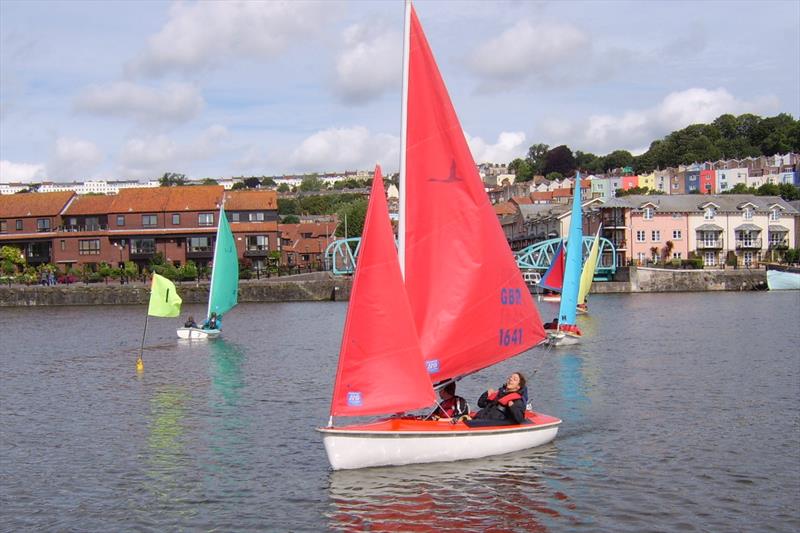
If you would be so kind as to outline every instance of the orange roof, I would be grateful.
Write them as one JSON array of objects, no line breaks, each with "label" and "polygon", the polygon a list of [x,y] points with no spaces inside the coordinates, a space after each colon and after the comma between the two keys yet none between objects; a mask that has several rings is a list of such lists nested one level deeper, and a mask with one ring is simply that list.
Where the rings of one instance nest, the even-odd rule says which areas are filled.
[{"label": "orange roof", "polygon": [[222,186],[212,186],[194,186],[172,187],[142,188],[122,189],[116,197],[109,212],[114,213],[126,213],[130,212],[141,213],[176,211],[212,211],[217,209],[224,190]]},{"label": "orange roof", "polygon": [[509,202],[502,202],[500,203],[494,204],[493,208],[497,215],[511,215],[516,213],[516,210],[513,205]]},{"label": "orange roof", "polygon": [[77,195],[64,212],[64,215],[81,215],[104,214],[108,213],[115,199],[113,196],[101,195]]},{"label": "orange roof", "polygon": [[551,200],[553,197],[553,192],[551,191],[544,191],[542,192],[533,192],[531,196],[534,201],[537,200]]},{"label": "orange roof", "polygon": [[572,189],[568,188],[557,188],[559,189],[555,189],[551,192],[553,193],[553,198],[572,197],[573,193],[572,194]]},{"label": "orange roof", "polygon": [[75,194],[73,191],[64,191],[62,192],[40,193],[24,193],[9,195],[0,195],[0,218],[15,218],[41,216],[55,216],[61,213],[61,212]]},{"label": "orange roof", "polygon": [[581,182],[581,188],[583,189],[592,187],[591,186],[591,180],[587,179],[582,179]]},{"label": "orange roof", "polygon": [[230,211],[243,210],[261,210],[265,209],[272,210],[277,209],[277,192],[270,190],[239,190],[235,191],[225,191],[225,208]]},{"label": "orange roof", "polygon": [[516,196],[514,197],[510,200],[518,205],[528,205],[533,203],[531,197],[527,196]]}]

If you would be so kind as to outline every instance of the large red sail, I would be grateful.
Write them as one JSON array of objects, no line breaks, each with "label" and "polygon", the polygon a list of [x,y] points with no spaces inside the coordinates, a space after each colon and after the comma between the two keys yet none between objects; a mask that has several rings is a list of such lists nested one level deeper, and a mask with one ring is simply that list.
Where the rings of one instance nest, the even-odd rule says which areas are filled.
[{"label": "large red sail", "polygon": [[486,194],[447,91],[412,5],[410,23],[405,201],[406,207],[405,282],[428,370],[434,382],[470,373],[513,356],[537,344],[545,338],[541,319]]},{"label": "large red sail", "polygon": [[351,294],[343,336],[331,408],[331,416],[347,416],[385,414],[421,408],[435,403],[435,396],[425,366],[407,297],[405,293],[380,170],[376,167]]}]

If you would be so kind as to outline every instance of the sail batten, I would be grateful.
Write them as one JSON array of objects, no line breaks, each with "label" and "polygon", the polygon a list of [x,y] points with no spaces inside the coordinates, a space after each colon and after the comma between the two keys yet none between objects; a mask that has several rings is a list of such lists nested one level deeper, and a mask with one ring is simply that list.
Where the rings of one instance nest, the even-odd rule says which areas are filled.
[{"label": "sail batten", "polygon": [[430,379],[437,382],[471,373],[518,354],[539,343],[545,336],[539,315],[487,196],[448,93],[415,12],[411,5],[409,41],[407,128],[406,136],[404,204],[405,213],[405,284]]}]

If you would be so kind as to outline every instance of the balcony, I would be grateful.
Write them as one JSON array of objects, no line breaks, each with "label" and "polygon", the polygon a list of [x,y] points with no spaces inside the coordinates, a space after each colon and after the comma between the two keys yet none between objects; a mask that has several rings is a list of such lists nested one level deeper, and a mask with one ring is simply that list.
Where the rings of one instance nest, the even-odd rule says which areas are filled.
[{"label": "balcony", "polygon": [[788,239],[783,239],[781,240],[771,240],[768,246],[770,250],[785,250],[789,248]]},{"label": "balcony", "polygon": [[720,238],[716,239],[705,239],[697,241],[697,250],[718,250],[724,248],[724,239]]},{"label": "balcony", "polygon": [[762,238],[756,238],[752,239],[736,239],[736,249],[761,249],[762,245]]},{"label": "balcony", "polygon": [[155,250],[141,249],[132,249],[130,253],[130,260],[134,261],[139,260],[148,260],[153,258],[155,254]]},{"label": "balcony", "polygon": [[615,228],[627,228],[624,217],[615,217],[604,216],[602,219],[602,223],[604,228],[612,229]]},{"label": "balcony", "polygon": [[244,257],[250,257],[261,258],[269,256],[270,251],[268,246],[256,245],[258,246],[249,246],[244,252]]},{"label": "balcony", "polygon": [[214,251],[212,246],[197,246],[193,247],[186,247],[186,259],[213,259],[213,255]]},{"label": "balcony", "polygon": [[74,225],[63,225],[58,227],[57,230],[59,232],[69,232],[67,233],[80,232],[103,231],[108,229],[108,224],[90,224],[82,226]]}]

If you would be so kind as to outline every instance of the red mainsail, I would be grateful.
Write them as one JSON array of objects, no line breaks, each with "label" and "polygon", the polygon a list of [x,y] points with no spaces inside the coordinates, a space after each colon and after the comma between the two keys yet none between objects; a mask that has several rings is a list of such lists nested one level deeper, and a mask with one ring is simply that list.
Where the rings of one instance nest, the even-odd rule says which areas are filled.
[{"label": "red mainsail", "polygon": [[541,319],[486,194],[447,91],[416,14],[411,6],[410,26],[406,149],[405,212],[405,284],[430,379],[435,382],[470,373],[511,357],[541,342],[545,337]]},{"label": "red mainsail", "polygon": [[348,416],[385,414],[421,408],[435,403],[435,396],[425,366],[407,297],[404,288],[381,175],[380,167],[376,167],[349,304],[341,346],[331,408],[331,416]]},{"label": "red mainsail", "polygon": [[539,283],[540,287],[553,291],[562,292],[565,269],[565,258],[563,240],[558,246],[551,264]]}]

